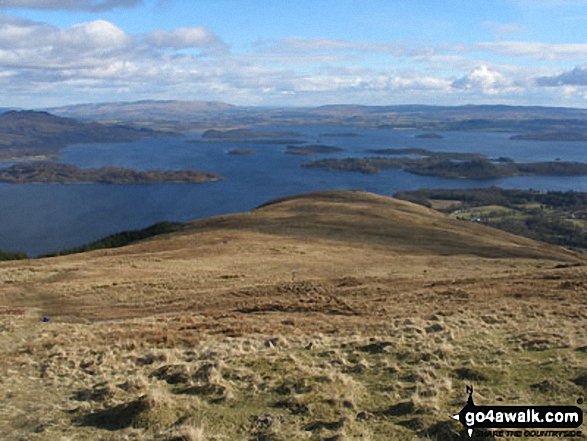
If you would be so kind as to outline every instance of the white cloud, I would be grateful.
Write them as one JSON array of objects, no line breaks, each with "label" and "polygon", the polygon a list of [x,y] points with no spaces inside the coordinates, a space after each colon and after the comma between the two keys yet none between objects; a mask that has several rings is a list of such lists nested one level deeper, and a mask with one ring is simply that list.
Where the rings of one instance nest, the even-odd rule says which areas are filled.
[{"label": "white cloud", "polygon": [[28,9],[51,10],[77,10],[95,12],[102,12],[122,7],[134,7],[143,3],[143,0],[2,0],[0,3],[0,9]]},{"label": "white cloud", "polygon": [[224,49],[226,46],[219,37],[207,29],[202,27],[194,27],[190,28],[179,28],[173,31],[160,30],[156,30],[146,35],[144,41],[148,44],[160,48],[184,49],[189,48]]},{"label": "white cloud", "polygon": [[570,44],[562,44],[519,41],[496,41],[480,43],[474,45],[457,47],[455,49],[462,52],[487,52],[514,57],[524,57],[539,60],[564,60],[583,59],[587,58],[587,44],[582,43]]},{"label": "white cloud", "polygon": [[569,87],[574,93],[575,89],[575,86],[587,86],[587,67],[576,67],[573,69],[556,75],[536,77],[536,85],[544,87],[559,87],[557,86]]},{"label": "white cloud", "polygon": [[124,31],[108,21],[100,20],[78,24],[71,27],[71,29],[65,32],[60,32],[56,40],[57,44],[65,45],[72,47],[113,50],[128,47],[131,43],[131,39]]},{"label": "white cloud", "polygon": [[491,95],[508,92],[512,92],[519,89],[507,78],[500,72],[490,69],[486,65],[481,65],[466,75],[452,82],[452,87],[455,89],[480,92],[484,94]]},{"label": "white cloud", "polygon": [[[97,20],[61,27],[0,15],[0,88],[6,97],[26,96],[37,107],[39,97],[52,97],[56,102],[119,100],[158,98],[209,99],[244,104],[318,104],[322,102],[358,102],[369,104],[392,102],[437,102],[443,98],[457,104],[460,100],[505,101],[514,97],[563,95],[562,88],[546,88],[537,86],[566,85],[568,97],[587,76],[583,67],[565,73],[554,70],[553,63],[529,63],[516,61],[548,56],[557,59],[587,56],[587,44],[570,45],[505,41],[486,42],[467,46],[446,42],[435,46],[411,41],[351,41],[332,39],[307,39],[297,38],[260,42],[240,53],[229,53],[226,43],[209,29],[201,27],[155,30],[146,34],[130,34],[109,21]],[[507,56],[508,64],[500,62],[497,55]]]},{"label": "white cloud", "polygon": [[136,61],[141,60],[148,64],[156,61],[157,55],[153,51],[165,48],[173,50],[188,48],[195,48],[213,50],[218,53],[225,51],[226,45],[215,34],[204,28],[181,28],[174,31],[157,31],[141,36],[132,36],[109,21],[99,20],[75,24],[68,28],[61,28],[45,24],[4,16],[0,21],[0,67],[47,68],[61,70],[75,68],[85,68],[105,65],[109,66],[122,61]]},{"label": "white cloud", "polygon": [[122,57],[123,59],[131,54],[133,50],[133,38],[112,23],[103,20],[99,20],[77,24],[65,29],[45,24],[19,20],[8,19],[0,21],[0,67],[9,67],[13,69],[36,69],[40,71],[35,74],[39,76],[44,74],[53,79],[58,72],[68,69],[109,64]]},{"label": "white cloud", "polygon": [[131,39],[124,31],[108,21],[98,20],[73,25],[68,29],[63,29],[50,25],[22,20],[8,18],[0,21],[0,46],[5,50],[29,48],[74,49],[80,50],[103,49],[114,50],[131,45]]}]

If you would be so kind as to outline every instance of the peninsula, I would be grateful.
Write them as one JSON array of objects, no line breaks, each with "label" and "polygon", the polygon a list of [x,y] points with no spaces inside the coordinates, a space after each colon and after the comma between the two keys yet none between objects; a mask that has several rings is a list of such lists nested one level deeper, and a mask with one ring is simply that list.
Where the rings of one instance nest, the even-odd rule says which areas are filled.
[{"label": "peninsula", "polygon": [[164,135],[170,133],[143,128],[139,129],[128,126],[118,125],[107,125],[94,122],[88,123],[80,122],[70,118],[59,117],[46,112],[28,111],[10,111],[0,115],[0,161],[44,160],[58,157],[60,150],[70,144],[92,143],[126,142],[151,137]]}]

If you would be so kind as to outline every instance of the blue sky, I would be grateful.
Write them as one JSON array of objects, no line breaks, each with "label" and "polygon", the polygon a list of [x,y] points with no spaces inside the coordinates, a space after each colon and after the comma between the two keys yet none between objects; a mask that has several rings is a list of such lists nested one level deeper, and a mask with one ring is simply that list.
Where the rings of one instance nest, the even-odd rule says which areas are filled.
[{"label": "blue sky", "polygon": [[0,86],[3,91],[0,106],[39,107],[78,103],[148,99],[212,100],[244,105],[297,106],[345,103],[380,105],[414,103],[451,105],[493,103],[587,107],[587,0],[485,0],[481,1],[433,0],[315,0],[311,1],[251,0],[0,0]]}]

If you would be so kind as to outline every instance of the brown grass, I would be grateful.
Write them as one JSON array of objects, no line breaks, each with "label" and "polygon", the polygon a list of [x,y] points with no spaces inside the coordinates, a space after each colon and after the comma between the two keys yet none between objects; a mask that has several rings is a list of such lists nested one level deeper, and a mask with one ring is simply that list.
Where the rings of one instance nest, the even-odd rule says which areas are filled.
[{"label": "brown grass", "polygon": [[[463,407],[464,384],[475,383],[478,403],[572,404],[585,392],[580,379],[587,366],[586,285],[585,258],[572,253],[478,225],[451,220],[429,209],[361,192],[326,192],[282,200],[249,213],[194,222],[183,231],[124,248],[42,260],[0,263],[0,431],[10,439],[130,439],[193,440],[254,439],[373,439],[459,439],[461,430],[445,417]],[[44,313],[52,317],[49,324],[39,321]]]}]

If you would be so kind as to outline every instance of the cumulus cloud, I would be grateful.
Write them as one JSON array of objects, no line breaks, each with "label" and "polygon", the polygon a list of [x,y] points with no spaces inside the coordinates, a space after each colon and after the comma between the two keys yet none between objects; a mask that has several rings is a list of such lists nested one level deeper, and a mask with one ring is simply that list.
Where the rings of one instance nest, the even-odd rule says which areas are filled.
[{"label": "cumulus cloud", "polygon": [[[0,89],[5,92],[5,96],[28,96],[37,107],[42,96],[63,97],[69,95],[87,100],[104,99],[109,94],[129,93],[130,100],[145,93],[165,93],[185,86],[188,91],[195,83],[214,91],[230,80],[231,71],[238,70],[238,65],[225,65],[228,53],[222,40],[206,28],[183,28],[172,31],[154,31],[148,34],[132,35],[107,20],[97,20],[75,24],[69,27],[59,27],[14,17],[0,15]],[[177,52],[192,47],[200,51]],[[208,54],[208,64],[200,55],[204,52]]]},{"label": "cumulus cloud", "polygon": [[11,17],[1,17],[0,22],[0,66],[48,68],[63,69],[101,65],[109,65],[121,61],[136,61],[142,59],[146,62],[156,60],[156,55],[152,52],[164,49],[175,50],[189,48],[194,48],[221,51],[227,47],[218,36],[204,28],[181,28],[174,31],[157,30],[145,35],[137,36],[130,35],[109,21],[99,20],[75,24],[68,28],[61,28],[43,23],[34,22]]},{"label": "cumulus cloud", "polygon": [[452,82],[452,87],[455,89],[477,91],[488,95],[492,95],[505,92],[511,92],[516,89],[510,80],[506,78],[503,74],[495,70],[489,69],[486,65],[481,65],[468,74]]},{"label": "cumulus cloud", "polygon": [[536,83],[538,86],[547,87],[570,86],[587,86],[587,67],[575,67],[574,69],[554,76],[544,76],[536,78]]},{"label": "cumulus cloud", "polygon": [[50,10],[77,10],[93,12],[102,12],[122,7],[128,8],[137,6],[143,3],[143,0],[2,0],[0,3],[0,9],[27,9]]},{"label": "cumulus cloud", "polygon": [[73,25],[70,30],[63,32],[60,31],[57,37],[57,44],[83,48],[100,49],[117,49],[126,47],[131,44],[131,38],[121,29],[108,21],[102,20],[97,20],[89,22]]},{"label": "cumulus cloud", "polygon": [[98,20],[77,24],[65,29],[46,24],[8,18],[0,21],[0,66],[46,68],[50,67],[65,68],[89,63],[100,64],[109,61],[109,57],[114,57],[131,48],[134,40],[121,29],[108,21]]}]

